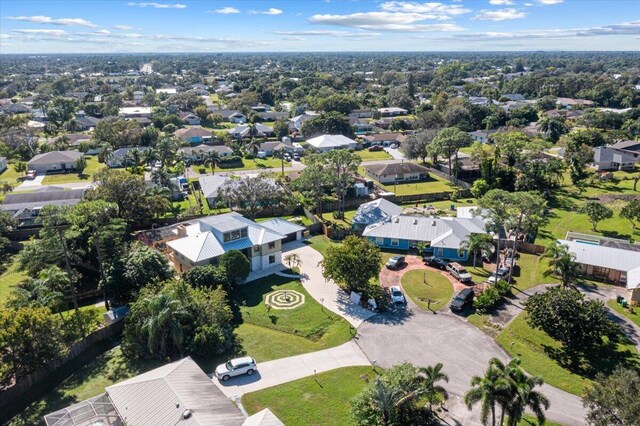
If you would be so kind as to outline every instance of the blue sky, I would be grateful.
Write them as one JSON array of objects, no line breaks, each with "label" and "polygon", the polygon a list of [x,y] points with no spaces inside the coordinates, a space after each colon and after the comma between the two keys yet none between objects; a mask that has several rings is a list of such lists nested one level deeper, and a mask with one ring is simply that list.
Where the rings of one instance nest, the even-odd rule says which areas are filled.
[{"label": "blue sky", "polygon": [[201,0],[150,1],[48,0],[0,0],[0,53],[205,52],[264,51],[411,51],[564,50],[640,50],[640,1],[550,0],[444,0],[440,2],[340,0],[241,1]]}]

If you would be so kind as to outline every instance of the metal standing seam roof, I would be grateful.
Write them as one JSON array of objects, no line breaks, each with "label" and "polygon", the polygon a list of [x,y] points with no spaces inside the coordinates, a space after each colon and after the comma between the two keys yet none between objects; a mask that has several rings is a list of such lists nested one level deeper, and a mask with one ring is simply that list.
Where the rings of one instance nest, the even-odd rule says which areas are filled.
[{"label": "metal standing seam roof", "polygon": [[205,198],[217,198],[219,189],[224,185],[229,178],[227,176],[217,175],[210,176],[203,176],[198,179],[200,184],[201,190]]},{"label": "metal standing seam roof", "polygon": [[274,414],[267,408],[247,418],[243,424],[243,426],[284,426],[284,423],[278,419],[278,417]]},{"label": "metal standing seam roof", "polygon": [[569,247],[569,251],[575,255],[575,261],[582,264],[622,271],[627,273],[627,288],[636,288],[640,287],[640,252],[576,241],[564,240],[558,240],[559,243]]},{"label": "metal standing seam roof", "polygon": [[[194,425],[205,426],[241,426],[245,419],[239,409],[213,384],[211,380],[189,356],[181,360],[161,367],[112,386],[107,387],[106,391],[116,410],[125,423],[132,426]],[[188,409],[189,416],[185,415]]]},{"label": "metal standing seam roof", "polygon": [[341,148],[352,147],[356,145],[356,141],[342,135],[322,135],[317,137],[307,140],[307,143],[316,148]]},{"label": "metal standing seam roof", "polygon": [[258,223],[262,226],[278,234],[286,235],[306,230],[306,227],[302,226],[296,224],[281,218],[276,218],[265,221]]}]

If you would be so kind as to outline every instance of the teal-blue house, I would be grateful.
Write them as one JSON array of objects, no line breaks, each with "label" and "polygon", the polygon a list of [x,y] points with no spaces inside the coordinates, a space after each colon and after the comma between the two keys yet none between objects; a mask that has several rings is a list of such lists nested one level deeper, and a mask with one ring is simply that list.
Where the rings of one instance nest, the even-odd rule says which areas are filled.
[{"label": "teal-blue house", "polygon": [[405,250],[421,245],[425,247],[425,252],[451,261],[464,261],[468,259],[468,255],[466,251],[459,252],[460,244],[467,239],[471,233],[486,233],[484,219],[480,217],[465,218],[412,216],[406,215],[397,215],[366,227],[362,235],[374,244],[382,249]]}]

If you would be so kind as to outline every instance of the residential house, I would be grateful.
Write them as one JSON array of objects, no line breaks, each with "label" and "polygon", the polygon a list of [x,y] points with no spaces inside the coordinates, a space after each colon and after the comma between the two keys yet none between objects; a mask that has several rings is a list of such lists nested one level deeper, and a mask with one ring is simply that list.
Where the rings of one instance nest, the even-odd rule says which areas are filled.
[{"label": "residential house", "polygon": [[257,113],[263,113],[271,110],[271,106],[266,104],[256,104],[258,105],[251,106],[251,110]]},{"label": "residential house", "polygon": [[472,132],[468,132],[474,142],[479,142],[485,144],[490,142],[489,136],[497,131],[495,130],[477,130]]},{"label": "residential house", "polygon": [[19,103],[8,103],[1,106],[0,107],[0,111],[4,112],[8,114],[22,114],[31,112],[31,108],[30,108],[26,105]]},{"label": "residential house", "polygon": [[[229,134],[238,139],[252,137],[251,132],[251,125],[247,124],[241,124],[232,129],[229,129]],[[261,137],[268,137],[273,136],[274,132],[272,127],[267,126],[260,123],[257,123],[252,126],[255,126],[256,134],[252,136]]]},{"label": "residential house", "polygon": [[383,249],[406,250],[422,245],[426,252],[445,259],[455,261],[464,261],[468,259],[468,254],[466,250],[461,251],[460,246],[463,241],[467,240],[472,233],[485,233],[485,220],[481,217],[466,218],[413,216],[407,215],[398,215],[370,225],[365,228],[362,235],[375,245]]},{"label": "residential house", "polygon": [[144,152],[151,148],[143,146],[137,146],[135,147],[130,147],[120,148],[112,152],[111,156],[107,161],[107,166],[111,168],[119,168],[128,166],[128,159],[130,158],[131,152],[136,150],[140,152],[142,159]]},{"label": "residential house", "polygon": [[423,166],[413,163],[403,162],[401,163],[385,163],[373,164],[365,166],[365,170],[368,176],[383,184],[387,184],[400,183],[410,181],[414,181],[425,180],[429,178],[429,173],[427,168]]},{"label": "residential house", "polygon": [[349,123],[355,130],[355,134],[365,134],[373,132],[375,129],[373,125],[367,120],[358,118],[349,115]]},{"label": "residential house", "polygon": [[100,119],[96,117],[88,116],[82,111],[77,111],[75,121],[81,131],[87,131],[92,129],[96,127]]},{"label": "residential house", "polygon": [[211,113],[220,115],[224,121],[239,124],[243,124],[247,122],[247,117],[238,110],[232,110],[224,109],[218,110],[217,107],[210,107]]},{"label": "residential house", "polygon": [[31,192],[14,192],[6,194],[5,198],[0,206],[0,210],[9,213],[13,218],[17,220],[20,226],[26,226],[34,224],[42,208],[49,205],[62,206],[72,206],[81,201],[85,193],[85,189],[66,189],[61,187],[51,186],[46,186]]},{"label": "residential house", "polygon": [[628,140],[630,141],[621,141],[610,146],[610,148],[625,154],[630,155],[640,160],[640,141]]},{"label": "residential house", "polygon": [[194,94],[197,96],[204,97],[209,97],[210,93],[208,90],[204,89],[191,89],[187,91],[187,93]]},{"label": "residential house", "polygon": [[561,108],[568,109],[593,107],[596,104],[591,100],[581,99],[558,97],[556,100],[556,104]]},{"label": "residential house", "polygon": [[406,140],[406,136],[401,133],[378,133],[364,136],[363,138],[368,145],[377,145],[388,146],[392,144],[399,145]]},{"label": "residential house", "polygon": [[212,142],[212,132],[199,126],[190,126],[190,127],[179,129],[174,133],[175,136],[191,144],[197,144],[208,143]]},{"label": "residential house", "polygon": [[349,116],[353,116],[357,118],[372,118],[373,116],[373,111],[370,109],[355,109],[350,112]]},{"label": "residential house", "polygon": [[408,110],[402,108],[396,107],[382,107],[384,108],[379,108],[377,111],[383,116],[388,117],[406,115],[408,114]]},{"label": "residential house", "polygon": [[325,152],[330,151],[336,149],[356,149],[357,142],[343,135],[322,135],[308,140],[307,139],[307,143],[314,149],[321,152]]},{"label": "residential house", "polygon": [[177,239],[166,242],[169,253],[169,258],[178,271],[183,272],[194,267],[217,263],[221,255],[231,250],[239,250],[251,261],[251,271],[264,270],[282,266],[282,242],[287,236],[273,231],[259,223],[254,222],[235,212],[205,217],[192,224],[176,226]]},{"label": "residential house", "polygon": [[280,218],[274,218],[264,221],[260,222],[260,225],[272,231],[285,236],[286,238],[282,240],[282,243],[288,243],[286,242],[301,240],[304,236],[307,228],[284,219]]},{"label": "residential house", "polygon": [[267,141],[269,142],[264,142],[260,144],[260,151],[265,153],[268,156],[272,156],[277,151],[283,151],[291,153],[295,152],[295,147],[290,143],[286,143],[278,141]]},{"label": "residential house", "polygon": [[569,232],[565,240],[559,239],[559,243],[567,246],[570,253],[575,256],[575,262],[581,266],[582,273],[624,286],[629,290],[629,300],[640,303],[640,244],[631,244],[627,241],[584,234],[579,234]]},{"label": "residential house", "polygon": [[29,170],[34,170],[40,173],[70,171],[76,169],[76,162],[78,158],[83,157],[83,153],[76,151],[50,151],[50,152],[39,154],[33,157],[28,163]]},{"label": "residential house", "polygon": [[289,112],[283,111],[268,111],[264,112],[260,112],[256,114],[261,120],[266,121],[275,121],[281,119],[288,119],[289,117]]},{"label": "residential house", "polygon": [[5,157],[0,157],[0,173],[4,172],[8,167],[7,158]]},{"label": "residential house", "polygon": [[181,112],[180,111],[179,116],[186,125],[192,125],[190,126],[200,125],[201,121],[199,117],[193,113],[191,112]]},{"label": "residential house", "polygon": [[402,208],[399,206],[383,198],[380,198],[360,205],[351,221],[352,227],[355,231],[362,233],[367,226],[387,220],[393,216],[399,216],[402,212]]},{"label": "residential house", "polygon": [[599,171],[604,170],[633,170],[636,164],[639,160],[636,156],[605,146],[602,146],[593,148],[594,156],[593,166]]},{"label": "residential house", "polygon": [[206,200],[209,207],[214,208],[219,198],[219,191],[222,187],[229,179],[229,177],[225,175],[216,174],[209,176],[202,176],[198,178],[201,191]]},{"label": "residential house", "polygon": [[134,107],[125,107],[119,108],[118,115],[123,118],[127,119],[140,118],[151,118],[152,114],[152,107],[142,107],[136,106]]},{"label": "residential house", "polygon": [[200,163],[205,160],[207,153],[211,151],[216,151],[220,157],[225,157],[229,156],[233,154],[233,150],[226,146],[222,145],[217,146],[207,145],[202,144],[197,146],[189,147],[182,147],[178,149],[178,154],[183,155],[192,161],[196,163]]},{"label": "residential house", "polygon": [[156,89],[156,93],[159,94],[174,95],[178,93],[177,88],[175,87],[166,87],[168,88],[164,88]]},{"label": "residential house", "polygon": [[508,99],[510,101],[523,101],[525,100],[525,96],[521,94],[517,94],[507,93],[508,94],[503,94],[499,97]]},{"label": "residential house", "polygon": [[301,133],[304,122],[319,115],[312,111],[308,111],[304,113],[289,119],[289,131],[294,132]]},{"label": "residential house", "polygon": [[543,113],[550,118],[563,117],[568,120],[574,120],[584,115],[584,110],[563,110],[556,109],[552,110],[548,110]]},{"label": "residential house", "polygon": [[44,420],[47,426],[87,426],[91,425],[112,426],[134,425],[139,426],[241,426],[250,420],[254,422],[259,419],[252,416],[247,419],[233,401],[226,397],[223,393],[189,356],[178,361],[163,366],[107,387],[103,393],[45,416]]}]

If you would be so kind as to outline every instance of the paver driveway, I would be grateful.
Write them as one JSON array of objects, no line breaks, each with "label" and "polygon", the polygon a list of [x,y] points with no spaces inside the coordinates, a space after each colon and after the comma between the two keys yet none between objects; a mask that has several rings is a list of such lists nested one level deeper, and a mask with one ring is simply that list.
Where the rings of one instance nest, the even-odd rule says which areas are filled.
[{"label": "paver driveway", "polygon": [[[376,316],[366,321],[359,327],[357,342],[369,359],[384,368],[406,361],[421,366],[432,365],[439,362],[444,363],[444,372],[450,376],[450,382],[445,385],[452,396],[449,405],[451,418],[460,424],[469,425],[480,424],[478,408],[470,414],[460,400],[461,396],[469,389],[470,380],[473,375],[482,375],[490,358],[496,357],[507,361],[507,355],[491,338],[460,318],[441,311],[435,314],[422,311],[410,304],[407,309]],[[543,391],[553,403],[547,413],[548,418],[566,425],[583,425],[585,413],[580,398],[555,388],[545,385]]]}]

